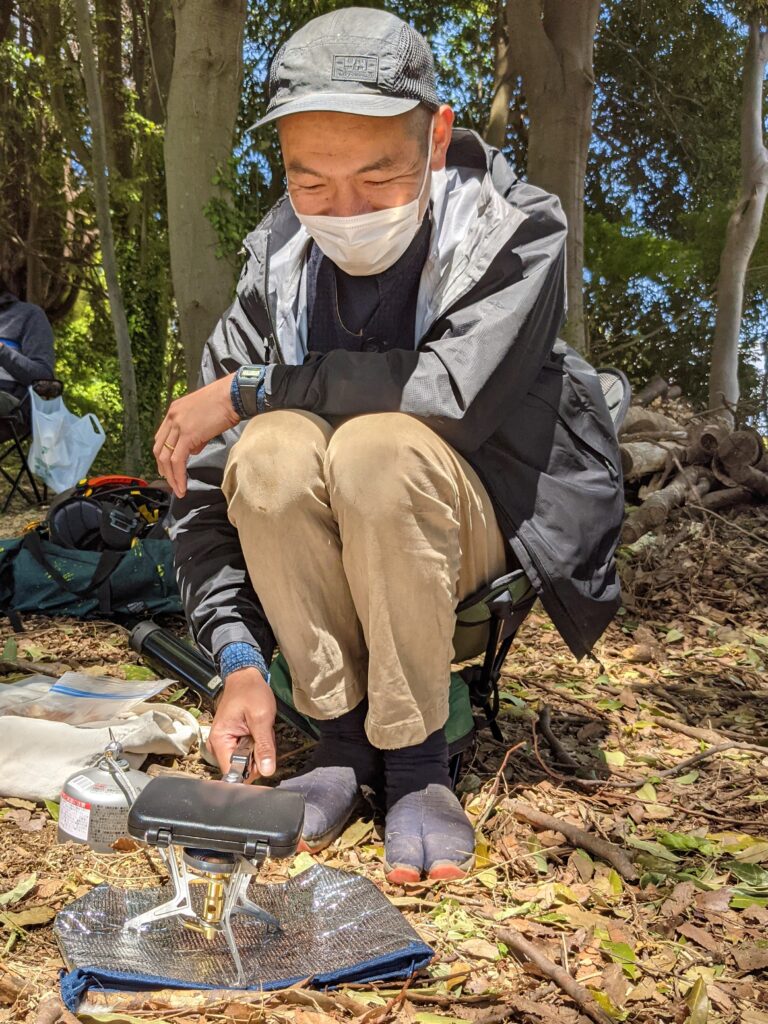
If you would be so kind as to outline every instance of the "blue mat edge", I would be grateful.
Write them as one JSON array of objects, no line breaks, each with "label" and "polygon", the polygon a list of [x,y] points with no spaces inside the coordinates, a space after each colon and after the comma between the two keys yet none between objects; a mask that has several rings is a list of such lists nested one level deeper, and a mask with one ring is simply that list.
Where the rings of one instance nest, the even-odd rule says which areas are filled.
[{"label": "blue mat edge", "polygon": [[[154,988],[199,989],[215,990],[217,986],[206,984],[177,983],[169,984],[168,980],[156,976],[86,967],[80,967],[67,971],[62,971],[60,978],[60,989],[62,1001],[67,1009],[74,1013],[83,994],[88,988],[97,987],[105,991],[137,991]],[[422,942],[414,942],[401,950],[333,972],[315,975],[311,982],[311,987],[335,987],[346,983],[372,982],[407,977],[428,964],[434,956],[434,949]],[[301,976],[246,989],[242,991],[272,991],[289,987],[304,980]]]}]

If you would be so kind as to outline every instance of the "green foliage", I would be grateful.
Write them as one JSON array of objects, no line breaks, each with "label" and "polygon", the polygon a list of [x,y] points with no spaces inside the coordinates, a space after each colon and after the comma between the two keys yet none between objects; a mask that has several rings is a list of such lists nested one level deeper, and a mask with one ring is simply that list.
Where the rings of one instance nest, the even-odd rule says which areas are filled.
[{"label": "green foliage", "polygon": [[[738,193],[741,84],[745,28],[731,14],[736,9],[703,0],[684,0],[672,5],[660,0],[606,0],[596,43],[595,64],[597,78],[593,143],[587,178],[586,287],[594,361],[620,365],[637,385],[658,373],[675,380],[696,403],[705,403],[715,309],[713,298],[727,221]],[[748,407],[757,399],[759,354],[757,350],[766,311],[766,237],[764,232],[753,258],[745,299],[741,383]]]},{"label": "green foliage", "polygon": [[[586,183],[585,284],[593,362],[620,365],[638,385],[657,372],[676,380],[694,400],[705,401],[714,313],[713,294],[727,221],[737,196],[739,179],[739,111],[746,14],[752,2],[728,4],[702,0],[603,0],[595,51],[596,88],[593,138]],[[59,374],[65,382],[68,403],[76,412],[96,411],[109,434],[97,467],[114,470],[122,466],[122,405],[119,371],[100,262],[89,171],[90,130],[68,7],[51,0],[36,0],[21,24],[18,1],[11,4],[14,28],[0,44],[0,265],[22,286],[28,281],[24,245],[33,212],[42,225],[36,246],[42,253],[41,301],[55,321]],[[110,177],[118,259],[136,365],[146,470],[152,473],[151,438],[169,397],[180,390],[179,348],[169,269],[163,153],[163,117],[144,7],[131,1],[120,6],[121,48],[111,48],[107,21],[97,33],[100,62],[119,60],[118,74],[105,77],[111,146],[120,153]],[[219,256],[232,258],[284,189],[276,128],[247,131],[265,110],[267,64],[280,45],[307,19],[345,5],[345,0],[249,0],[244,48],[244,77],[233,157],[215,176],[220,192],[206,211],[219,236]],[[424,33],[435,52],[440,95],[455,107],[458,124],[483,132],[490,111],[494,78],[494,40],[504,12],[503,0],[455,0],[438,6],[429,0],[364,0],[364,5],[394,11]],[[757,397],[768,296],[768,241],[764,233],[752,260],[745,303],[742,385],[749,401]],[[527,116],[519,82],[513,82],[513,108],[505,151],[521,174],[525,168]]]}]

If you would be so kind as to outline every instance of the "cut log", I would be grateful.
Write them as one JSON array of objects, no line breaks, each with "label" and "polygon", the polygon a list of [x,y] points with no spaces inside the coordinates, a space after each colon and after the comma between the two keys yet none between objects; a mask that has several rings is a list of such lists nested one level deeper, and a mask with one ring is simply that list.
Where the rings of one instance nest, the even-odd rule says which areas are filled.
[{"label": "cut log", "polygon": [[621,465],[625,480],[633,480],[653,473],[663,469],[675,457],[679,460],[683,460],[685,453],[685,448],[672,442],[630,442],[620,444]]},{"label": "cut log", "polygon": [[735,462],[755,467],[760,461],[763,454],[763,448],[760,436],[755,430],[740,430],[733,432],[722,440],[717,447],[717,455],[725,465]]},{"label": "cut log", "polygon": [[671,433],[677,435],[684,431],[679,424],[672,419],[660,413],[646,409],[641,406],[631,406],[627,412],[621,428],[621,435],[638,433],[657,432],[663,434]]},{"label": "cut log", "polygon": [[758,464],[763,465],[764,451],[760,435],[752,430],[740,430],[732,433],[723,439],[718,445],[712,468],[718,480],[727,484],[744,486],[757,495],[768,498],[768,474],[757,468]]},{"label": "cut log", "polygon": [[651,476],[650,480],[640,486],[638,490],[638,500],[643,503],[651,494],[655,493],[663,487],[667,475],[663,470]]},{"label": "cut log", "polygon": [[749,488],[742,486],[738,486],[713,491],[701,497],[699,503],[702,507],[714,511],[725,509],[740,504],[753,502],[754,498],[753,492]]},{"label": "cut log", "polygon": [[732,431],[728,426],[720,423],[711,423],[704,426],[701,431],[699,437],[699,441],[704,450],[712,454],[716,451],[720,443],[726,439]]},{"label": "cut log", "polygon": [[730,474],[735,484],[746,487],[754,494],[764,498],[768,498],[768,474],[750,466],[737,466],[733,467],[729,467]]},{"label": "cut log", "polygon": [[632,512],[625,522],[622,532],[621,543],[628,544],[633,543],[646,533],[665,522],[672,510],[690,498],[697,502],[711,488],[713,481],[712,473],[700,466],[689,466],[677,475],[673,481],[661,490],[651,495],[639,508]]},{"label": "cut log", "polygon": [[656,376],[641,389],[634,397],[633,404],[644,407],[648,405],[657,398],[665,396],[669,389],[669,385],[667,381],[660,376]]}]

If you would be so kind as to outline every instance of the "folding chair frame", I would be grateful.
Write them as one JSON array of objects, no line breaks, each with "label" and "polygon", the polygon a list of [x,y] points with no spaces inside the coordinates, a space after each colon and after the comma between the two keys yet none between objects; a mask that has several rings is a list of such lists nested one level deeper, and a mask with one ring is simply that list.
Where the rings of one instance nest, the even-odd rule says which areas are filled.
[{"label": "folding chair frame", "polygon": [[[27,394],[18,406],[5,416],[0,417],[0,423],[10,431],[10,437],[6,446],[0,452],[0,474],[11,485],[11,489],[5,500],[0,514],[5,514],[16,492],[31,506],[44,504],[48,498],[48,490],[45,484],[40,487],[32,474],[23,442],[31,438],[31,429],[26,426],[22,414],[25,402],[30,402]],[[42,397],[59,397],[64,389],[61,381],[56,379],[36,381],[32,386]],[[6,470],[4,463],[14,451],[18,457],[21,465],[15,477]],[[34,495],[34,499],[27,494],[21,483],[26,476],[25,486],[31,486]]]}]

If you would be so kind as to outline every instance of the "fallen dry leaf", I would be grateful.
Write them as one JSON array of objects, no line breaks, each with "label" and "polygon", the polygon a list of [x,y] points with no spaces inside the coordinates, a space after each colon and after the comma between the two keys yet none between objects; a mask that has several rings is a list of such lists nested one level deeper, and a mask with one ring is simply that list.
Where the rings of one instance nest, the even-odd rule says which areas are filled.
[{"label": "fallen dry leaf", "polygon": [[677,884],[670,895],[663,903],[659,912],[661,919],[668,920],[680,917],[692,905],[694,897],[697,891],[693,883],[685,881]]},{"label": "fallen dry leaf", "polygon": [[689,939],[710,952],[717,953],[721,953],[721,944],[706,930],[691,923],[687,922],[677,927],[677,932]]},{"label": "fallen dry leaf", "polygon": [[717,890],[697,893],[694,900],[694,904],[697,909],[705,914],[721,914],[725,912],[729,909],[732,891],[729,887]]},{"label": "fallen dry leaf", "polygon": [[634,663],[649,663],[654,661],[656,657],[656,652],[655,648],[648,644],[634,644],[625,649],[622,653],[622,656],[626,661]]},{"label": "fallen dry leaf", "polygon": [[473,958],[488,960],[497,960],[500,954],[497,946],[489,941],[481,939],[469,939],[464,941],[459,945],[462,952]]},{"label": "fallen dry leaf", "polygon": [[768,968],[768,946],[755,943],[744,943],[733,948],[733,956],[739,969],[745,972],[749,972]]},{"label": "fallen dry leaf", "polygon": [[56,915],[56,911],[48,906],[36,906],[18,912],[8,911],[0,912],[0,922],[4,927],[21,928],[25,929],[50,923]]},{"label": "fallen dry leaf", "polygon": [[620,1008],[624,1005],[630,985],[629,981],[622,968],[619,964],[611,963],[605,967],[603,971],[602,984],[602,989],[614,1005]]}]

